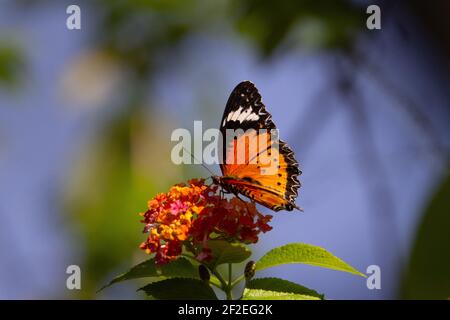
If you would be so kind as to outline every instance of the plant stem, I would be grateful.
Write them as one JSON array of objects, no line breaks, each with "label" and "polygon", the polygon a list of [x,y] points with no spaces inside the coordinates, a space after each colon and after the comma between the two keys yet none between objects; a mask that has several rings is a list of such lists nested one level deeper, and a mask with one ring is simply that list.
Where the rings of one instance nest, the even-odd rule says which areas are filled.
[{"label": "plant stem", "polygon": [[[214,277],[211,278],[209,283],[214,286],[220,289],[222,289],[223,283],[213,274]],[[199,263],[199,261],[194,258],[196,257],[189,255],[191,254],[183,253],[180,255],[191,260],[195,263]]]},{"label": "plant stem", "polygon": [[[223,290],[226,294],[226,299],[229,300],[233,300],[232,289],[234,285],[233,286],[232,279],[232,265],[230,262],[228,269],[228,284],[219,272],[214,268],[208,268],[214,277],[210,279],[210,284],[214,286]],[[194,262],[198,263],[198,261],[194,257],[189,254],[185,253],[181,253],[182,256],[191,260]],[[216,282],[216,278],[220,283],[220,285]]]},{"label": "plant stem", "polygon": [[228,300],[233,300],[232,291],[231,293],[231,288],[227,287],[226,294],[227,301]]},{"label": "plant stem", "polygon": [[232,288],[227,283],[219,272],[215,269],[211,268],[210,271],[220,282],[222,286],[221,285],[221,289],[225,292],[227,301],[228,300],[232,300],[233,299],[231,291]]},{"label": "plant stem", "polygon": [[209,283],[214,286],[220,289],[222,289],[222,286],[217,278],[217,277],[214,276],[213,278],[212,276]]},{"label": "plant stem", "polygon": [[245,275],[243,274],[242,274],[231,283],[230,287],[233,288],[240,282],[244,279]]},{"label": "plant stem", "polygon": [[214,269],[210,269],[211,273],[219,280],[221,284],[223,289],[228,286],[227,285],[227,284],[221,275]]},{"label": "plant stem", "polygon": [[229,300],[233,300],[232,291],[232,265],[230,262],[228,265],[228,278],[227,295],[227,299]]}]

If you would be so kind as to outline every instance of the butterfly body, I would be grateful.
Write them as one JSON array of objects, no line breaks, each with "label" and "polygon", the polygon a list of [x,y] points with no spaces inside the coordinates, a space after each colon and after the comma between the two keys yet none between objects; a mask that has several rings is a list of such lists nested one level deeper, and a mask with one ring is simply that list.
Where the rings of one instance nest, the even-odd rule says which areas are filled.
[{"label": "butterfly body", "polygon": [[[295,203],[297,191],[300,186],[297,176],[301,174],[292,151],[283,140],[274,139],[273,132],[277,132],[271,116],[266,110],[259,93],[255,86],[250,81],[244,81],[237,85],[230,95],[222,118],[220,130],[223,137],[228,137],[229,130],[234,133],[233,139],[225,139],[222,152],[223,161],[221,165],[222,176],[213,176],[212,178],[215,183],[220,185],[223,189],[236,195],[242,194],[250,199],[275,211],[285,210],[291,211],[295,208],[301,210]],[[251,149],[252,144],[258,147]]]}]

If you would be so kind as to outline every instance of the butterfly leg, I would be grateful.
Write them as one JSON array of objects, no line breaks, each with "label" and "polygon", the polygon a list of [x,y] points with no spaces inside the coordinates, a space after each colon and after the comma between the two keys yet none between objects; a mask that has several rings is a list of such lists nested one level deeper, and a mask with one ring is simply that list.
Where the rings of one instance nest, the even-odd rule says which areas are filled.
[{"label": "butterfly leg", "polygon": [[[249,203],[243,199],[239,196],[239,193],[234,193],[233,191],[233,195],[238,199],[247,205]],[[253,200],[251,200],[252,202],[253,204]]]},{"label": "butterfly leg", "polygon": [[[244,203],[247,207],[248,209],[248,202],[241,198],[238,192],[231,190],[232,191],[227,190],[222,187],[220,190],[220,195],[222,199],[225,194],[232,194],[238,199]],[[253,199],[249,198],[252,204],[255,205],[256,205],[255,201]]]},{"label": "butterfly leg", "polygon": [[220,197],[223,198],[224,198],[224,195],[227,194],[231,194],[232,192],[226,190],[222,187],[220,190]]}]

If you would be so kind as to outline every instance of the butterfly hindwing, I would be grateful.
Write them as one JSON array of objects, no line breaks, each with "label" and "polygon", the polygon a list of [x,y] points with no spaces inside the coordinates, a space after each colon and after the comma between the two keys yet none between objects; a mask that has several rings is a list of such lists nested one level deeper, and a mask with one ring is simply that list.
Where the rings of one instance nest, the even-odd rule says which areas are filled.
[{"label": "butterfly hindwing", "polygon": [[[246,81],[241,83],[233,90],[227,103],[221,124],[221,132],[226,142],[228,128],[240,133],[232,140],[224,144],[223,151],[224,160],[221,166],[222,174],[221,183],[224,188],[235,193],[240,193],[261,204],[276,211],[285,209],[290,211],[297,207],[295,201],[300,184],[297,177],[301,173],[292,151],[284,141],[273,139],[269,131],[276,128],[271,116],[266,110],[257,89],[251,82]],[[250,146],[258,145],[256,150],[250,150]],[[267,168],[267,159],[272,160]]]},{"label": "butterfly hindwing", "polygon": [[261,174],[262,170],[266,170],[264,167],[257,164],[253,164],[230,166],[224,166],[228,173],[224,173],[224,177],[222,178],[222,182],[229,191],[242,194],[259,203],[275,211],[284,210],[282,209],[291,210],[296,207],[295,202],[297,191],[300,185],[296,177],[300,173],[297,166],[292,162],[286,149],[288,147],[281,141],[280,151],[277,157],[276,150],[272,150],[272,156],[279,159],[276,172],[272,174]]}]

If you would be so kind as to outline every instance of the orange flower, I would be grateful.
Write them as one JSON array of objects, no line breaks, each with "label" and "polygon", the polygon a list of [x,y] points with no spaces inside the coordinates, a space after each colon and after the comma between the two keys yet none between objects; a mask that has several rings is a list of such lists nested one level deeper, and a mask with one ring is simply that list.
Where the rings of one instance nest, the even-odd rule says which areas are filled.
[{"label": "orange flower", "polygon": [[273,216],[260,214],[253,203],[248,203],[234,197],[230,200],[223,198],[219,195],[217,185],[205,185],[203,179],[189,180],[188,185],[180,184],[171,187],[167,194],[158,194],[148,202],[148,210],[142,214],[144,218],[141,222],[145,223],[144,232],[149,233],[148,239],[139,247],[149,253],[155,253],[156,263],[163,264],[175,259],[181,254],[183,244],[189,250],[194,253],[199,261],[204,261],[211,258],[211,250],[206,246],[209,239],[223,239],[229,241],[237,241],[245,243],[253,243],[258,242],[258,233],[272,230],[268,224]]}]

